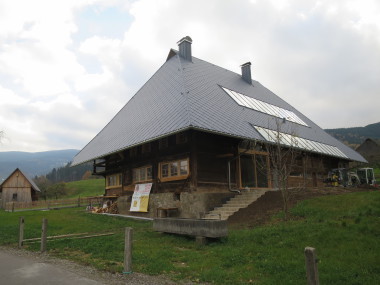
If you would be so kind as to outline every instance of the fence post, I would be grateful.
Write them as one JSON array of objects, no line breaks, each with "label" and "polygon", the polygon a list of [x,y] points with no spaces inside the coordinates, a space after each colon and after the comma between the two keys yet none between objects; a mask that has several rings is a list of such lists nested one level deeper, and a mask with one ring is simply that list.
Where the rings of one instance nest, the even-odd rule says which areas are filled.
[{"label": "fence post", "polygon": [[41,241],[41,253],[45,252],[46,250],[47,233],[47,229],[48,221],[46,218],[43,218],[42,220],[42,224]]},{"label": "fence post", "polygon": [[306,247],[304,251],[305,255],[306,268],[307,278],[307,284],[310,285],[319,285],[319,277],[318,273],[317,260],[315,248],[310,247]]},{"label": "fence post", "polygon": [[24,226],[25,220],[24,222],[24,217],[20,217],[19,220],[19,240],[18,247],[21,248],[23,244],[24,230]]},{"label": "fence post", "polygon": [[12,202],[12,212],[14,212],[15,204],[16,203]]},{"label": "fence post", "polygon": [[125,230],[125,239],[124,258],[124,269],[123,273],[125,274],[129,274],[132,273],[132,243],[133,229],[128,227],[126,227]]}]

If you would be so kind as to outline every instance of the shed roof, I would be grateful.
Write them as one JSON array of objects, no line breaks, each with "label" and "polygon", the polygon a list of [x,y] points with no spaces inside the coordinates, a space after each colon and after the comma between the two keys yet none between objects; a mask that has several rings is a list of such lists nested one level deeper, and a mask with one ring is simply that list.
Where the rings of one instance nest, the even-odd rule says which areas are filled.
[{"label": "shed roof", "polygon": [[348,160],[367,162],[361,155],[329,135],[308,118],[257,81],[253,80],[251,85],[242,79],[241,75],[192,56],[191,62],[178,55],[177,51],[171,49],[166,61],[104,128],[74,157],[73,166],[115,153],[183,130],[194,129],[251,140],[266,141],[253,126],[276,130],[276,121],[271,115],[239,105],[222,87],[238,92],[247,96],[290,111],[300,118],[307,126],[287,121],[281,131],[286,133],[295,132],[299,137],[336,147],[345,154]]},{"label": "shed roof", "polygon": [[4,184],[18,171],[22,174],[31,185],[31,188],[35,190],[36,191],[41,192],[41,191],[34,181],[22,171],[18,168],[16,168],[0,185],[0,190],[1,190]]}]

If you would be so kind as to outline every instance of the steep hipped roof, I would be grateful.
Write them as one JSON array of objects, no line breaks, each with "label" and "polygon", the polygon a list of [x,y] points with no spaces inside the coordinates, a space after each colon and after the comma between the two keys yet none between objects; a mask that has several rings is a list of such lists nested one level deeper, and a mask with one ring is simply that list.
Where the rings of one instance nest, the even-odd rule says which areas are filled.
[{"label": "steep hipped roof", "polygon": [[104,157],[110,154],[187,129],[196,129],[246,139],[266,141],[254,126],[277,130],[276,121],[272,115],[239,105],[222,87],[232,90],[244,95],[270,104],[292,112],[308,126],[286,121],[281,131],[287,133],[295,132],[299,137],[336,147],[350,160],[367,162],[362,156],[329,135],[305,116],[258,82],[253,80],[251,84],[242,79],[241,75],[194,57],[190,61],[178,55],[177,51],[171,50],[166,62],[159,69],[142,87],[116,115],[74,158],[73,165]]},{"label": "steep hipped roof", "polygon": [[37,191],[41,192],[41,191],[37,185],[36,185],[34,181],[18,168],[16,168],[0,185],[0,190],[2,190],[3,186],[4,185],[5,185],[8,180],[18,171],[24,176],[27,181],[31,184],[31,188]]}]

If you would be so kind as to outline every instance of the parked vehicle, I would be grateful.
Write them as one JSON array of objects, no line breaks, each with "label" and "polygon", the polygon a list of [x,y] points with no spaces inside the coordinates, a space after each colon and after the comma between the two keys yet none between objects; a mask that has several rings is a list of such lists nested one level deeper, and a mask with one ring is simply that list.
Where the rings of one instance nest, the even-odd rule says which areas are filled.
[{"label": "parked vehicle", "polygon": [[360,184],[360,180],[356,172],[352,171],[347,170],[349,169],[343,168],[336,168],[338,169],[333,169],[329,172],[328,177],[325,181],[325,182],[330,184],[333,186],[338,186],[340,185],[345,187],[350,186],[356,186]]},{"label": "parked vehicle", "polygon": [[374,185],[376,185],[376,181],[375,179],[374,172],[373,168],[361,168],[357,170],[357,173],[361,184]]}]

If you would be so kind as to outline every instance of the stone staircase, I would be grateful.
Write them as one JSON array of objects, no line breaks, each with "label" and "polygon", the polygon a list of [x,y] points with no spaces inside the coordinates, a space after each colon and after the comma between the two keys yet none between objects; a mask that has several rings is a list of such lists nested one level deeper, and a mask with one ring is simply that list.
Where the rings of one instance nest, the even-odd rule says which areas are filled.
[{"label": "stone staircase", "polygon": [[243,208],[245,208],[254,202],[258,199],[268,191],[268,189],[256,189],[254,190],[244,190],[239,194],[232,198],[220,207],[217,207],[205,215],[204,219],[209,219],[226,220],[236,212]]}]

